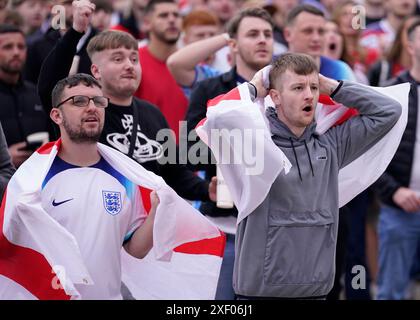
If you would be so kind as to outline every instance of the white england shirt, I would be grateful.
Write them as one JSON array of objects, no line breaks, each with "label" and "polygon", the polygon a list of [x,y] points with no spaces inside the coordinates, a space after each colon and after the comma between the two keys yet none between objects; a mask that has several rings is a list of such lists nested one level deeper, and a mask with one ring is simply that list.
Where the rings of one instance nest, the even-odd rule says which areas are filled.
[{"label": "white england shirt", "polygon": [[42,206],[50,215],[70,232],[76,239],[88,270],[94,282],[94,285],[76,285],[83,299],[121,299],[121,268],[120,253],[123,243],[128,240],[136,229],[144,222],[146,215],[141,199],[139,188],[113,168],[103,158],[95,165],[88,167],[78,167],[65,162],[57,156],[54,161],[42,185]]}]

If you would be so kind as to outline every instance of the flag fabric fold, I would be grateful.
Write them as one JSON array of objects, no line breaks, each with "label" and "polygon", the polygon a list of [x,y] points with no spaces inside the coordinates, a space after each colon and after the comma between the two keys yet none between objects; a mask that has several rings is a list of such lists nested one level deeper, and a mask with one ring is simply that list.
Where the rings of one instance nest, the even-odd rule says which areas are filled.
[{"label": "flag fabric fold", "polygon": [[197,125],[196,130],[199,137],[210,147],[221,170],[234,202],[238,210],[237,224],[257,207],[268,194],[269,188],[276,178],[283,170],[287,173],[292,165],[281,150],[271,141],[271,134],[266,124],[265,117],[257,103],[252,103],[246,82],[224,95],[215,98],[208,102],[207,117]]},{"label": "flag fabric fold", "polygon": [[[81,299],[75,285],[92,285],[93,283],[85,266],[77,242],[72,234],[46,213],[41,204],[41,185],[61,145],[61,140],[42,146],[22,165],[9,182],[0,211],[0,299],[32,298],[37,299]],[[197,268],[208,268],[209,273],[207,287],[203,287],[199,295],[189,294],[190,299],[214,298],[224,247],[224,235],[209,221],[174,192],[162,179],[119,152],[102,144],[98,144],[98,150],[111,166],[120,172],[143,190],[155,190],[160,198],[160,203],[157,209],[153,230],[154,234],[153,251],[147,258],[149,264],[157,263],[165,266],[160,273],[157,267],[147,274],[152,286],[154,279],[166,278],[175,283],[180,280],[175,273],[170,275],[172,255],[183,255],[193,261],[195,257],[201,258],[199,254],[178,250],[186,245],[195,243],[197,248],[203,243],[210,243],[208,250],[203,249],[200,253],[209,259],[213,258],[211,265],[197,263]],[[136,279],[135,273],[143,273],[142,260],[132,258],[131,263],[133,275],[127,275],[125,279]],[[154,290],[157,299],[169,296],[167,291],[161,292]],[[186,282],[186,290],[194,290],[194,284],[188,284],[188,275],[181,280]],[[122,270],[131,270],[126,267],[125,253],[122,249]],[[140,292],[134,296],[141,297]]]},{"label": "flag fabric fold", "polygon": [[[197,134],[211,149],[216,159],[231,193],[234,202],[238,210],[237,224],[253,211],[264,200],[277,176],[281,174],[287,174],[291,166],[290,162],[280,149],[272,141],[267,119],[265,115],[265,108],[274,105],[270,98],[251,100],[247,82],[233,89],[228,93],[209,101],[206,117],[196,127]],[[365,153],[339,171],[339,206],[343,206],[361,192],[374,183],[385,170],[392,159],[398,147],[407,123],[408,109],[408,94],[411,86],[407,83],[384,88],[371,88],[398,101],[403,111],[398,121],[388,133]],[[355,110],[341,104],[336,103],[328,97],[323,97],[318,104],[315,112],[316,130],[318,134],[324,134],[330,127],[358,114]],[[235,154],[242,152],[245,145],[253,146],[251,152],[255,157],[254,162],[250,163],[244,161],[237,163],[229,162]],[[251,132],[255,135],[248,139],[246,132]],[[243,139],[231,139],[241,135]]]}]

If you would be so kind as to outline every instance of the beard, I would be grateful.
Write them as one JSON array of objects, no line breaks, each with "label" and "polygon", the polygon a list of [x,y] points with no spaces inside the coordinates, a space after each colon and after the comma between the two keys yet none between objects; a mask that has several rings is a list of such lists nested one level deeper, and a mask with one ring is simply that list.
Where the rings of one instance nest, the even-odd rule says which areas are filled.
[{"label": "beard", "polygon": [[69,124],[66,120],[67,119],[63,118],[63,126],[70,140],[76,143],[96,143],[99,141],[102,131],[103,127],[103,123],[98,129],[94,130],[85,130],[81,125],[79,130],[74,130]]},{"label": "beard", "polygon": [[154,36],[161,41],[165,43],[165,44],[172,45],[176,44],[180,36],[180,31],[176,37],[170,38],[166,36],[165,32],[153,31]]},{"label": "beard", "polygon": [[0,68],[4,73],[13,75],[22,73],[23,68],[23,63],[19,63],[21,64],[10,65],[12,64],[5,64],[0,66]]},{"label": "beard", "polygon": [[261,59],[256,60],[252,59],[252,57],[247,56],[247,54],[242,51],[238,51],[239,55],[245,64],[250,68],[257,71],[263,68],[269,64],[270,64],[272,55],[267,57],[267,60],[265,61]]}]

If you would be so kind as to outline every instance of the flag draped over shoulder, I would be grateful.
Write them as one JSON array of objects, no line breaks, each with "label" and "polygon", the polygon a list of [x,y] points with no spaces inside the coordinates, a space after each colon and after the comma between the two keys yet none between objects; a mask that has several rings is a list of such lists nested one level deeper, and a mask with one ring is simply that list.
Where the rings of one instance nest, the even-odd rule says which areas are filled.
[{"label": "flag draped over shoulder", "polygon": [[[284,175],[290,170],[291,164],[281,150],[272,141],[267,119],[265,115],[265,107],[274,105],[270,98],[251,100],[248,86],[245,82],[227,93],[209,101],[206,118],[199,123],[196,128],[197,134],[211,149],[222,171],[223,176],[228,186],[235,204],[238,209],[237,225],[264,200],[277,176],[284,170]],[[339,171],[339,206],[343,206],[368,187],[380,177],[392,159],[398,147],[407,123],[408,109],[408,94],[411,86],[407,83],[390,87],[382,88],[371,87],[375,90],[394,99],[400,103],[402,110],[400,118],[391,130],[379,141],[366,152]],[[315,114],[317,125],[316,132],[321,135],[334,125],[338,124],[348,118],[358,114],[347,107],[336,103],[327,97],[323,97],[318,104]],[[242,161],[234,163],[231,157],[244,151],[252,153],[247,158],[254,160],[247,162],[242,154]],[[252,150],[246,149],[245,145],[252,145]],[[252,132],[255,136],[247,135],[246,132]],[[236,138],[236,136],[242,136],[242,140]]]},{"label": "flag draped over shoulder", "polygon": [[[60,140],[41,147],[20,167],[10,181],[4,196],[0,212],[0,299],[81,299],[75,285],[92,285],[92,280],[86,268],[76,240],[72,234],[45,212],[41,205],[41,185],[51,166],[61,144]],[[224,235],[210,222],[181,198],[158,176],[148,171],[132,160],[119,152],[102,144],[98,144],[99,151],[108,163],[140,188],[146,211],[150,205],[148,197],[151,190],[155,190],[160,199],[153,228],[154,239],[152,252],[143,260],[132,258],[122,248],[122,268],[127,285],[135,298],[178,299],[181,288],[184,293],[182,297],[186,299],[214,299],[225,243]],[[173,287],[158,285],[154,287],[154,280],[158,283],[163,280],[171,282]],[[149,282],[138,283],[145,275]],[[203,283],[198,277],[202,271]],[[185,266],[179,260],[190,265]]]},{"label": "flag draped over shoulder", "polygon": [[247,84],[244,83],[224,95],[215,98],[208,102],[207,117],[197,125],[196,130],[199,137],[210,147],[221,170],[234,202],[238,210],[237,224],[249,214],[254,211],[267,195],[271,185],[283,169],[287,173],[292,165],[284,154],[271,140],[271,134],[267,126],[265,117],[261,110],[261,106],[252,102]]}]

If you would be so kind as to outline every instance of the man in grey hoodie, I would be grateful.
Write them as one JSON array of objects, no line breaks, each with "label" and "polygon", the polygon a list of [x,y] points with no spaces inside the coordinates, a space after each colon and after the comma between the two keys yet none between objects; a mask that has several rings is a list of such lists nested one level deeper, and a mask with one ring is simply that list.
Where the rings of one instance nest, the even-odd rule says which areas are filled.
[{"label": "man in grey hoodie", "polygon": [[[333,80],[318,74],[318,67],[308,55],[288,53],[279,57],[272,65],[269,77],[270,83],[269,93],[263,86],[262,72],[258,72],[249,84],[252,97],[265,97],[268,92],[276,108],[268,108],[267,114],[273,141],[283,152],[293,165],[288,175],[282,173],[277,177],[264,201],[246,218],[239,223],[236,235],[234,276],[233,283],[235,291],[239,298],[249,299],[268,298],[324,298],[333,286],[335,270],[335,256],[339,206],[338,199],[338,171],[364,153],[375,144],[394,126],[401,114],[401,107],[398,102],[371,89],[353,82]],[[314,112],[320,93],[330,95],[337,102],[356,108],[361,114],[332,129],[319,136],[315,131]]]}]

